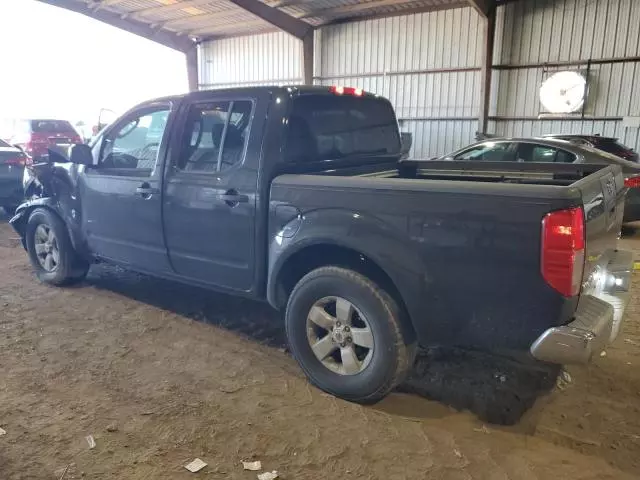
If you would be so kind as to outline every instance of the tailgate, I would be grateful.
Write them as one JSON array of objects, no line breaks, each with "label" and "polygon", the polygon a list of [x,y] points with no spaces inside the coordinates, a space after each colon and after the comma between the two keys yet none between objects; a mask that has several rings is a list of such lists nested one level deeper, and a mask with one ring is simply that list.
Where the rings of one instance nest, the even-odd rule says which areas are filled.
[{"label": "tailgate", "polygon": [[606,265],[616,250],[623,219],[625,194],[627,189],[624,185],[624,179],[621,169],[616,166],[611,166],[598,171],[573,185],[580,189],[584,206],[586,234],[585,266],[583,276],[583,282],[588,282],[600,265]]}]

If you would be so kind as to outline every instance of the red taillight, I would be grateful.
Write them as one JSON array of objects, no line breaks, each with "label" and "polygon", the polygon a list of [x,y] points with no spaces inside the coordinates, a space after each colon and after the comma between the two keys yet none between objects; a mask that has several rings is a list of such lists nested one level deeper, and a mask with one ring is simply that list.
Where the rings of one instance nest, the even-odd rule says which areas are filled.
[{"label": "red taillight", "polygon": [[624,183],[625,187],[630,188],[640,188],[640,175],[638,176],[634,176],[625,178]]},{"label": "red taillight", "polygon": [[541,268],[543,277],[548,284],[564,296],[568,297],[577,295],[580,291],[584,266],[585,242],[584,213],[581,207],[548,213],[544,218],[542,224]]},{"label": "red taillight", "polygon": [[331,93],[338,95],[343,95],[362,96],[365,92],[360,88],[349,87],[337,86],[331,86],[329,89]]}]

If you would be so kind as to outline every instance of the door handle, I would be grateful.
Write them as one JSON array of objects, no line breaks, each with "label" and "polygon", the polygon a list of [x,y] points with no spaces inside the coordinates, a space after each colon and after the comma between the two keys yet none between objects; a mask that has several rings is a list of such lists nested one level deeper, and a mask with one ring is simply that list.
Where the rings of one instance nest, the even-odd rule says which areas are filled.
[{"label": "door handle", "polygon": [[223,194],[218,195],[218,200],[225,202],[229,206],[235,206],[240,203],[247,203],[249,200],[249,195],[239,194],[236,190],[232,189]]}]

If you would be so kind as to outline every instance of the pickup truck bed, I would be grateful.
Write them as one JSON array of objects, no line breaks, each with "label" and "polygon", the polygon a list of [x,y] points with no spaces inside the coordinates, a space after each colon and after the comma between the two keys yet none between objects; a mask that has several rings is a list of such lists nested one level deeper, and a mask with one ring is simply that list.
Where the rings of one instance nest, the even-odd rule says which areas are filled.
[{"label": "pickup truck bed", "polygon": [[626,189],[619,168],[588,165],[471,164],[403,161],[396,117],[388,101],[357,89],[317,87],[271,87],[196,93],[151,101],[138,106],[101,132],[90,146],[75,146],[67,162],[36,165],[27,187],[32,200],[20,206],[11,222],[20,234],[39,279],[58,286],[83,279],[92,261],[112,262],[137,271],[221,291],[266,300],[282,311],[292,353],[312,382],[328,392],[359,403],[379,400],[401,381],[412,364],[416,344],[457,346],[499,352],[532,364],[585,362],[598,353],[620,328],[632,257],[616,250]]},{"label": "pickup truck bed", "polygon": [[[583,281],[588,281],[596,266],[620,260],[616,253],[616,242],[623,213],[621,194],[603,199],[603,185],[608,181],[623,182],[620,172],[610,166],[574,165],[488,164],[440,162],[404,162],[399,169],[363,173],[356,176],[306,175],[282,175],[273,180],[270,201],[278,206],[270,221],[272,237],[287,224],[276,213],[295,203],[297,235],[272,244],[269,256],[271,264],[270,279],[276,278],[279,267],[296,249],[295,245],[312,242],[324,236],[339,240],[339,245],[355,252],[366,252],[366,260],[382,267],[400,293],[412,319],[413,326],[422,344],[468,346],[522,356],[547,329],[570,323],[577,311],[580,296],[565,297],[550,287],[540,273],[541,223],[548,212],[586,205],[587,262]],[[275,306],[280,303],[273,288],[269,299]],[[584,351],[576,352],[576,361],[584,361]],[[630,270],[630,258],[624,268]]]}]

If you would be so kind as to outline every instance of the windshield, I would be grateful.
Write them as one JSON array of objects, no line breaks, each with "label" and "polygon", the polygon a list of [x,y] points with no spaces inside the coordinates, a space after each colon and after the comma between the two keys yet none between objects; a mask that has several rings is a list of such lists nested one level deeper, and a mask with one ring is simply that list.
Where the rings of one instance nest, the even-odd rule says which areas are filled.
[{"label": "windshield", "polygon": [[68,121],[56,120],[31,120],[31,130],[36,133],[75,133],[74,129]]},{"label": "windshield", "polygon": [[287,161],[298,162],[309,162],[321,160],[334,160],[356,155],[400,154],[400,140],[397,122],[391,104],[385,99],[370,97],[315,95],[304,95],[294,99],[292,111],[289,120],[286,154]]}]

